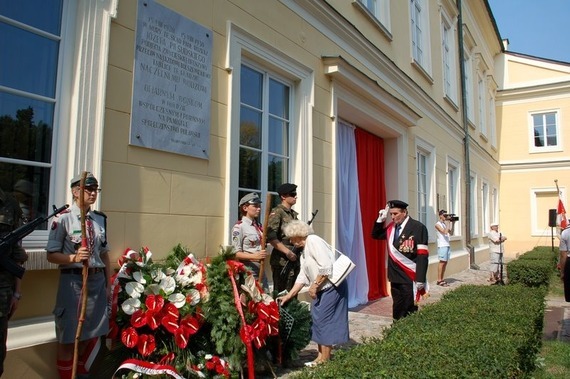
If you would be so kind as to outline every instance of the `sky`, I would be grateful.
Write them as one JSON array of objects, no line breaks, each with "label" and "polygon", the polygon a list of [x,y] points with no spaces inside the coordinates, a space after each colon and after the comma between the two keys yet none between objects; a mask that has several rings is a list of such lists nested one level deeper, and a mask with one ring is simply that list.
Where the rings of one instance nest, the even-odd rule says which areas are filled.
[{"label": "sky", "polygon": [[509,39],[508,51],[515,52],[570,63],[570,0],[488,0],[502,39]]}]

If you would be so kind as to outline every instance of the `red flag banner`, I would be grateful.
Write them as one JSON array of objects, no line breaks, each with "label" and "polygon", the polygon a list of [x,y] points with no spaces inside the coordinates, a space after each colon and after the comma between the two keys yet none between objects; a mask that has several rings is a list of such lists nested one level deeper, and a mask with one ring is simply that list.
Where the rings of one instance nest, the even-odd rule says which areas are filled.
[{"label": "red flag banner", "polygon": [[557,224],[562,230],[568,227],[568,221],[566,216],[566,212],[562,201],[563,200],[559,199],[557,211]]}]

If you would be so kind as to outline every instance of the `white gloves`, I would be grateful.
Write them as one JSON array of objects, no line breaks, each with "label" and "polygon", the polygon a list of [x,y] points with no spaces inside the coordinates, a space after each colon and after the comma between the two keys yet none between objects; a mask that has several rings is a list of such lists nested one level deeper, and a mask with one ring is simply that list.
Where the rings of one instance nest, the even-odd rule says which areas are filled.
[{"label": "white gloves", "polygon": [[417,282],[416,285],[416,289],[419,291],[425,288],[425,283],[421,282]]},{"label": "white gloves", "polygon": [[389,211],[389,206],[387,203],[385,209],[383,209],[379,211],[379,215],[376,221],[377,223],[381,223],[385,221],[388,215]]}]

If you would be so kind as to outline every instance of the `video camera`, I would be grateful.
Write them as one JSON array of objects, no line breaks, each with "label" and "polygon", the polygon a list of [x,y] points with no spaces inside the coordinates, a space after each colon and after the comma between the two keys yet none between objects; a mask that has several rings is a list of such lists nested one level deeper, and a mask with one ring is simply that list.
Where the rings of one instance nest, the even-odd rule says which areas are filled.
[{"label": "video camera", "polygon": [[459,221],[459,217],[454,214],[444,214],[444,215],[445,220],[452,221],[450,222],[455,222]]}]

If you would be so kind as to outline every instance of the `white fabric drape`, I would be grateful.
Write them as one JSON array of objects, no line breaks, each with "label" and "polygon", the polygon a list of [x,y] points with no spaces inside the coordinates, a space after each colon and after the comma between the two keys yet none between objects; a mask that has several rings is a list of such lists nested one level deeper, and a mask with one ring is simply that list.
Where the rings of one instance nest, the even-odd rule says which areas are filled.
[{"label": "white fabric drape", "polygon": [[340,121],[337,128],[337,153],[336,157],[337,169],[337,200],[336,245],[337,249],[343,252],[356,264],[356,268],[347,278],[349,293],[348,307],[352,308],[368,302],[368,294],[369,286],[362,229],[356,156],[356,148],[354,130],[352,126]]}]

